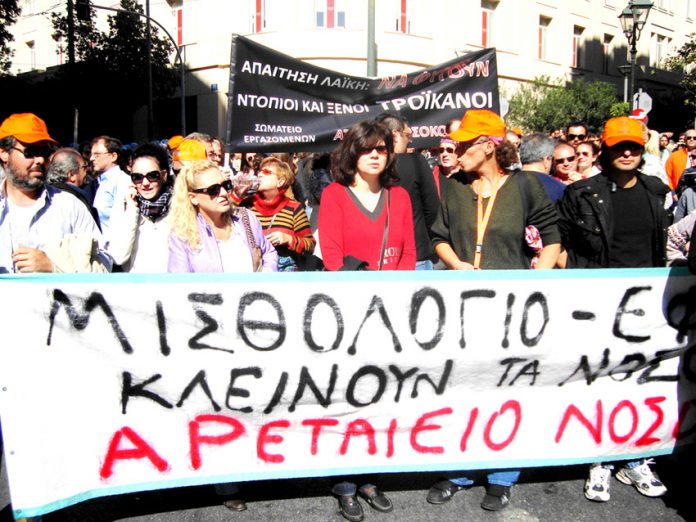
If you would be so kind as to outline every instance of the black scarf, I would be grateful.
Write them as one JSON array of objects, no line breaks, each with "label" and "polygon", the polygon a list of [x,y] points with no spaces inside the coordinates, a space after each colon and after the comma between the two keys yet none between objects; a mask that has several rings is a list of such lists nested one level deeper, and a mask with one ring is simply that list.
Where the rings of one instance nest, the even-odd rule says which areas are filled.
[{"label": "black scarf", "polygon": [[140,211],[141,215],[154,222],[164,217],[168,213],[172,196],[172,191],[171,187],[165,187],[158,197],[152,200],[148,200],[144,198],[138,193],[136,196],[136,201]]}]

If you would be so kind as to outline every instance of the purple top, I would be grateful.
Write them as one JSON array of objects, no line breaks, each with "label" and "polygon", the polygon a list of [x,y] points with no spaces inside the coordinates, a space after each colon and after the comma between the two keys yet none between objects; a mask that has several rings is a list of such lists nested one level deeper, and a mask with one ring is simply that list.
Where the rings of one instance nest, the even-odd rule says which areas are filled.
[{"label": "purple top", "polygon": [[[169,251],[168,272],[223,272],[222,261],[216,238],[211,227],[199,213],[197,218],[200,240],[200,248],[196,251],[192,251],[187,242],[174,233],[170,234],[169,241]],[[263,234],[261,224],[253,213],[241,207],[239,211],[247,212],[253,236],[262,253],[262,271],[277,271],[278,256],[276,250]],[[234,232],[242,237],[245,244],[250,248],[243,222],[237,214],[233,212],[232,221]]]}]

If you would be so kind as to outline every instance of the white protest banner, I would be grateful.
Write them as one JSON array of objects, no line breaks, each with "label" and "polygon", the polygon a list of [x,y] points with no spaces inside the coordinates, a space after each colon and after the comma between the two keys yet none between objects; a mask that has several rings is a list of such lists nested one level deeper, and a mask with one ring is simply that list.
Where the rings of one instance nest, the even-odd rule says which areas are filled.
[{"label": "white protest banner", "polygon": [[696,315],[696,279],[682,270],[623,270],[250,274],[8,276],[0,279],[2,294],[0,322],[4,338],[0,371],[0,404],[6,457],[15,517],[37,516],[92,497],[179,486],[267,479],[368,473],[532,467],[669,454],[692,439],[696,428],[694,347],[689,344]]}]

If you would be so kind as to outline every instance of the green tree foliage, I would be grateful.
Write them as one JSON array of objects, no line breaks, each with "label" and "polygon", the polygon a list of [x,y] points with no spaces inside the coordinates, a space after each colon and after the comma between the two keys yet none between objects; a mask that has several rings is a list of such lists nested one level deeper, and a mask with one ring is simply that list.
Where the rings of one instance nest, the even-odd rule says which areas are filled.
[{"label": "green tree foliage", "polygon": [[[147,91],[147,42],[146,19],[133,13],[144,13],[137,0],[120,0],[119,9],[130,12],[116,12],[108,16],[109,31],[105,33],[98,30],[95,23],[96,9],[89,6],[88,17],[83,21],[74,16],[76,60],[74,68],[63,67],[53,78],[45,80],[46,85],[35,87],[43,91],[51,90],[54,98],[58,97],[66,101],[65,107],[77,107],[79,114],[80,135],[110,134],[126,139],[133,134],[131,115],[148,102]],[[174,92],[178,83],[178,74],[170,64],[170,54],[173,48],[168,39],[160,37],[156,24],[151,25],[151,56],[154,99],[166,98]],[[67,12],[52,16],[53,37],[67,43]],[[72,121],[70,115],[61,113],[60,120]]]},{"label": "green tree foliage", "polygon": [[7,74],[11,65],[12,53],[9,45],[14,39],[10,29],[17,19],[21,11],[16,0],[2,0],[0,3],[0,74]]},{"label": "green tree foliage", "polygon": [[523,85],[510,99],[510,107],[507,117],[509,123],[514,126],[519,126],[530,132],[543,132],[548,133],[567,126],[570,122],[579,121],[585,122],[592,133],[596,133],[602,128],[603,124],[612,114],[612,107],[618,102],[615,85],[605,82],[586,82],[582,80],[575,80],[566,84],[558,80],[553,81],[548,77],[537,77],[531,84]]},{"label": "green tree foliage", "polygon": [[[135,101],[144,102],[146,94],[147,66],[147,42],[146,19],[133,14],[119,12],[109,18],[109,32],[105,39],[98,57],[112,77],[119,77],[132,86],[141,86],[140,94]],[[155,97],[163,97],[171,95],[177,83],[177,74],[169,64],[169,57],[173,50],[171,43],[167,39],[159,37],[156,25],[151,24],[151,55],[153,87]],[[120,9],[143,14],[142,8],[136,0],[121,0]]]},{"label": "green tree foliage", "polygon": [[[94,61],[98,60],[99,52],[103,43],[104,35],[96,29],[94,16],[96,11],[88,3],[88,17],[85,19],[79,19],[76,15],[73,18],[75,37],[75,50],[76,60],[81,61]],[[51,22],[54,31],[52,35],[53,39],[63,41],[67,50],[68,34],[68,23],[67,12],[55,12],[51,14]]]},{"label": "green tree foliage", "polygon": [[691,108],[693,112],[696,112],[696,33],[692,33],[689,37],[690,39],[673,55],[666,60],[666,64],[669,69],[674,71],[683,73],[683,77],[680,83],[686,92],[685,100],[685,104]]}]

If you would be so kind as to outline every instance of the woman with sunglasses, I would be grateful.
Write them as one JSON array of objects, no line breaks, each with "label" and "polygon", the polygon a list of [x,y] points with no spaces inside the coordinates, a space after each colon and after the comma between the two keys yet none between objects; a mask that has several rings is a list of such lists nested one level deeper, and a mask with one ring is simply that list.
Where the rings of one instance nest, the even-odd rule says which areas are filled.
[{"label": "woman with sunglasses", "polygon": [[261,223],[265,236],[278,251],[278,271],[297,271],[304,261],[304,255],[313,253],[315,242],[303,204],[294,198],[292,187],[295,177],[289,165],[275,156],[263,158],[258,171],[259,185],[257,190],[250,202],[251,208]]},{"label": "woman with sunglasses", "polygon": [[446,137],[441,140],[438,150],[438,163],[433,170],[433,175],[439,198],[442,198],[442,191],[445,186],[444,180],[450,177],[460,171],[456,151],[456,141]]},{"label": "woman with sunglasses", "polygon": [[160,147],[149,143],[137,147],[132,156],[130,172],[131,184],[125,198],[120,205],[114,205],[107,247],[108,252],[124,272],[166,272],[168,260],[169,222],[169,213],[172,194],[172,188],[168,178],[169,164],[166,151]]},{"label": "woman with sunglasses", "polygon": [[398,179],[395,171],[392,134],[383,124],[373,121],[363,121],[354,125],[345,136],[340,146],[333,151],[331,171],[334,182],[323,191],[318,226],[323,261],[327,270],[354,269],[365,265],[370,270],[411,270],[415,268],[416,256],[413,220],[409,194],[402,188],[394,185]]},{"label": "woman with sunglasses", "polygon": [[[526,238],[528,226],[535,227],[543,243],[535,268],[554,268],[560,251],[560,236],[555,209],[539,179],[512,168],[519,162],[516,147],[505,139],[505,122],[493,111],[472,109],[465,113],[458,129],[449,135],[457,144],[458,161],[463,171],[446,180],[447,188],[442,200],[441,210],[431,230],[435,251],[449,269],[456,270],[487,269],[530,269],[530,260]],[[497,511],[508,505],[512,486],[518,481],[520,471],[501,469],[487,472],[486,494],[481,504],[482,509]],[[455,493],[474,484],[471,474],[460,473],[436,482],[427,493],[427,502],[434,504],[442,504],[449,501]]]},{"label": "woman with sunglasses", "polygon": [[263,234],[261,226],[253,213],[243,208],[233,209],[229,195],[233,188],[232,181],[225,178],[216,164],[205,159],[186,165],[176,179],[170,220],[169,257],[168,272],[232,272],[277,271],[277,252]]},{"label": "woman with sunglasses", "polygon": [[601,171],[597,165],[599,154],[599,148],[591,141],[580,142],[575,148],[575,152],[577,157],[577,171],[580,175],[582,180],[600,173]]}]

